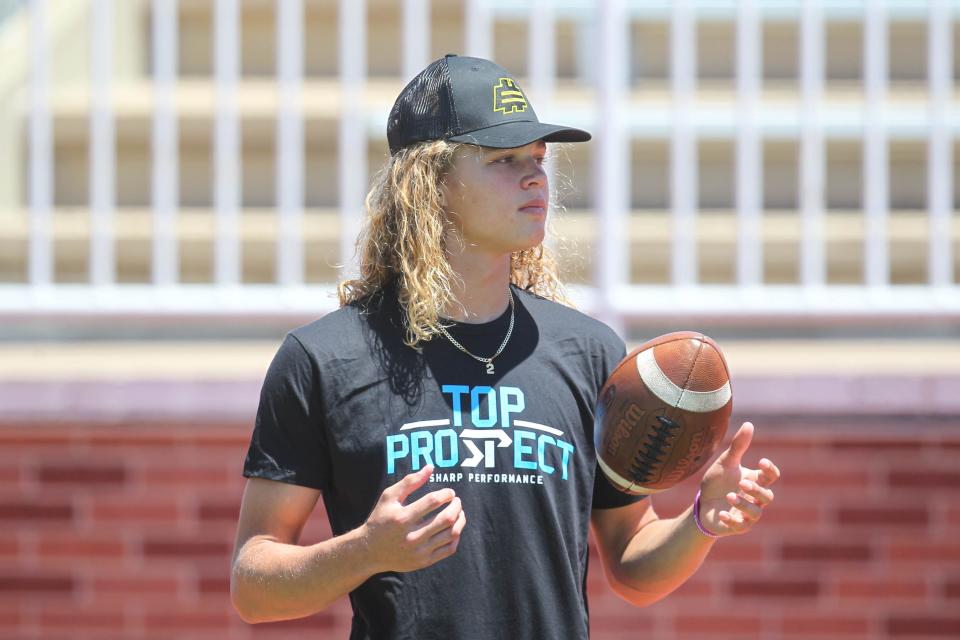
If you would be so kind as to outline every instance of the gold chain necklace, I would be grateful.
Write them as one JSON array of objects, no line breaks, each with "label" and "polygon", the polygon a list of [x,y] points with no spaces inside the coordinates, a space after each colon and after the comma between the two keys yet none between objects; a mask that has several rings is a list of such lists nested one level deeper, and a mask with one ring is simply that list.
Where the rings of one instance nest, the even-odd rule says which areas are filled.
[{"label": "gold chain necklace", "polygon": [[493,360],[501,354],[506,346],[512,334],[515,322],[514,301],[512,292],[510,292],[510,309],[511,313],[509,326],[505,338],[495,353],[489,357],[483,357],[475,355],[468,350],[454,338],[449,333],[442,325],[438,326],[440,331],[456,348],[478,361],[486,365],[486,374],[491,375],[495,374]]}]

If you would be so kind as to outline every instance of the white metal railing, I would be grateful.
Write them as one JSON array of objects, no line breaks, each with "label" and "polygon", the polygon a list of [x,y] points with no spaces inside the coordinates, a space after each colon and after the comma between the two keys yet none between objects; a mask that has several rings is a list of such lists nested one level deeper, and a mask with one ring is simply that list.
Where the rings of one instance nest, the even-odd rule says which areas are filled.
[{"label": "white metal railing", "polygon": [[[493,49],[493,24],[500,17],[529,20],[528,91],[535,94],[541,118],[582,124],[593,130],[595,206],[603,232],[597,234],[594,286],[574,291],[582,305],[618,327],[625,319],[688,316],[773,318],[785,315],[808,317],[915,315],[960,317],[960,294],[953,280],[953,142],[960,124],[953,98],[952,35],[960,4],[957,0],[848,2],[732,0],[723,2],[614,0],[598,3],[581,0],[464,0],[466,53],[488,57]],[[113,20],[111,0],[90,0],[90,285],[55,284],[51,228],[54,182],[51,117],[51,43],[47,25],[55,2],[31,0],[28,206],[30,210],[28,284],[0,284],[0,316],[66,314],[102,315],[313,314],[333,308],[332,285],[304,285],[304,224],[303,0],[277,0],[277,88],[275,194],[278,221],[276,285],[243,285],[239,228],[241,209],[241,140],[237,100],[240,71],[239,1],[215,0],[213,49],[216,108],[212,188],[216,220],[214,280],[210,285],[179,285],[176,225],[179,202],[177,111],[177,0],[152,0],[153,119],[152,124],[152,284],[117,285],[114,244],[116,164],[112,106]],[[341,99],[338,155],[341,275],[354,274],[353,252],[367,180],[367,144],[371,129],[383,133],[385,114],[361,109],[367,73],[367,12],[364,0],[339,1],[339,64]],[[629,206],[629,138],[640,132],[670,141],[671,285],[642,286],[630,284],[626,226]],[[709,286],[698,283],[697,229],[697,140],[720,133],[736,141],[737,258],[735,286]],[[888,141],[897,136],[926,141],[928,150],[929,282],[923,286],[890,285]],[[825,138],[836,131],[863,142],[864,286],[827,285],[825,251]],[[795,286],[772,286],[763,283],[762,204],[762,141],[773,132],[799,140],[800,282]],[[670,20],[670,104],[628,111],[625,106],[630,20]],[[891,105],[887,98],[888,24],[902,18],[927,21],[929,106],[924,114]],[[824,104],[825,20],[863,20],[864,112],[838,111]],[[696,24],[701,19],[723,19],[736,23],[736,87],[734,104],[728,111],[697,105]],[[761,20],[794,20],[799,26],[799,104],[761,109]],[[596,102],[587,110],[555,101],[557,20],[574,20],[596,45],[578,54],[593,61]],[[404,82],[428,61],[430,0],[404,0],[402,15],[402,73]]]}]

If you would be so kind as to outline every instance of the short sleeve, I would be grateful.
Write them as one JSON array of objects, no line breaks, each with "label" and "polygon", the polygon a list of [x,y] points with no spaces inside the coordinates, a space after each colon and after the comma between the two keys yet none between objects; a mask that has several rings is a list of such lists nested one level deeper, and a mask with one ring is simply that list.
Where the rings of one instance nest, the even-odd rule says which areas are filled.
[{"label": "short sleeve", "polygon": [[248,478],[265,478],[322,490],[329,488],[330,468],[322,413],[321,392],[318,368],[300,341],[293,334],[288,334],[270,364],[262,387],[255,425],[242,474]]},{"label": "short sleeve", "polygon": [[623,492],[613,486],[603,473],[598,464],[595,473],[592,508],[597,509],[602,509],[615,508],[630,505],[646,498],[648,496],[640,495],[631,495]]},{"label": "short sleeve", "polygon": [[[630,495],[619,490],[606,478],[598,464],[596,464],[592,507],[596,509],[617,508],[638,502],[646,497]],[[601,369],[599,378],[602,385],[626,355],[626,348],[623,342],[614,332],[610,331],[610,338],[604,341],[602,350],[603,356],[600,362]]]}]

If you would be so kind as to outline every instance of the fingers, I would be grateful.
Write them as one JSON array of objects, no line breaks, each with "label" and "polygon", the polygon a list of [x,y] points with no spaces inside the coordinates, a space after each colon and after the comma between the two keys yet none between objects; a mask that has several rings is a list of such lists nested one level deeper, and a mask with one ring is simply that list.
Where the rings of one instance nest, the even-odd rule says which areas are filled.
[{"label": "fingers", "polygon": [[405,507],[406,517],[410,523],[417,523],[425,519],[427,515],[436,510],[445,504],[455,501],[459,502],[453,489],[447,488],[443,488],[429,493]]},{"label": "fingers", "polygon": [[745,422],[740,428],[734,436],[729,448],[725,451],[722,457],[722,464],[726,467],[732,467],[739,466],[743,456],[749,447],[753,437],[754,431],[753,423]]},{"label": "fingers", "polygon": [[744,494],[749,497],[750,501],[759,506],[763,507],[771,503],[774,497],[773,491],[760,485],[757,483],[745,478],[740,481],[739,487]]},{"label": "fingers", "polygon": [[732,527],[739,525],[752,524],[759,520],[762,514],[762,510],[773,501],[774,497],[773,491],[758,484],[758,483],[744,477],[739,484],[740,493],[730,492],[725,495],[726,499],[731,509],[719,512],[718,517],[725,524]]},{"label": "fingers", "polygon": [[746,524],[746,522],[741,512],[734,510],[722,511],[718,512],[718,518],[725,527],[727,532],[740,533],[738,529]]},{"label": "fingers", "polygon": [[734,521],[739,523],[750,522],[754,522],[760,518],[762,511],[762,507],[741,495],[732,492],[727,494],[726,498],[732,509],[728,510]]},{"label": "fingers", "polygon": [[757,483],[764,487],[770,486],[780,478],[781,474],[780,470],[773,462],[763,457],[759,462],[760,469],[758,476]]},{"label": "fingers", "polygon": [[757,469],[746,468],[742,466],[743,457],[751,445],[755,431],[753,423],[744,422],[733,438],[727,450],[722,454],[713,468],[707,472],[702,490],[704,496],[712,496],[714,500],[721,497],[729,506],[722,510],[722,503],[713,502],[712,518],[718,526],[717,533],[741,534],[747,531],[761,518],[763,509],[774,501],[774,491],[769,487],[779,480],[782,472],[770,459],[762,458]]},{"label": "fingers", "polygon": [[433,465],[428,465],[422,469],[403,477],[399,482],[386,488],[373,511],[364,524],[364,535],[368,539],[371,553],[386,570],[403,572],[412,571],[428,566],[455,552],[466,521],[460,500],[450,487],[429,492],[407,505],[403,504],[415,491],[425,485],[434,469]]},{"label": "fingers", "polygon": [[425,484],[433,472],[434,468],[433,464],[428,464],[418,471],[405,476],[398,482],[385,490],[384,494],[402,503],[415,491]]},{"label": "fingers", "polygon": [[445,558],[452,556],[455,552],[457,547],[458,541],[453,541],[438,548],[432,552],[429,560],[429,564],[433,564]]},{"label": "fingers", "polygon": [[466,516],[464,511],[461,511],[460,515],[457,521],[452,528],[452,533],[456,536],[460,536],[466,524]]},{"label": "fingers", "polygon": [[447,528],[441,530],[430,536],[428,546],[434,549],[455,540],[458,540],[466,524],[466,515],[464,511],[460,509],[453,523]]},{"label": "fingers", "polygon": [[461,511],[457,520],[451,528],[436,535],[431,540],[431,544],[437,544],[430,556],[430,562],[434,563],[452,555],[455,553],[459,543],[461,534],[466,523],[465,513]]},{"label": "fingers", "polygon": [[427,540],[439,533],[454,526],[462,513],[462,505],[459,497],[454,497],[446,507],[431,519],[425,519],[424,525],[409,534],[408,539],[412,542],[416,542],[422,540]]}]

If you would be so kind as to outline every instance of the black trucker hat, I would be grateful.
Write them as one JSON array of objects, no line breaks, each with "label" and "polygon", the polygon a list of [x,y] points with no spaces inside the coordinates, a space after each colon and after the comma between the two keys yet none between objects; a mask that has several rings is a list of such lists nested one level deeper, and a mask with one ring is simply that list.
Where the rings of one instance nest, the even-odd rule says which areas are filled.
[{"label": "black trucker hat", "polygon": [[442,139],[496,148],[510,148],[522,146],[541,139],[547,142],[577,142],[590,140],[589,132],[570,127],[541,123],[515,79],[503,68],[488,60],[449,54],[430,64],[407,84],[395,101],[388,120],[387,134],[391,155],[411,144],[422,141]]}]

